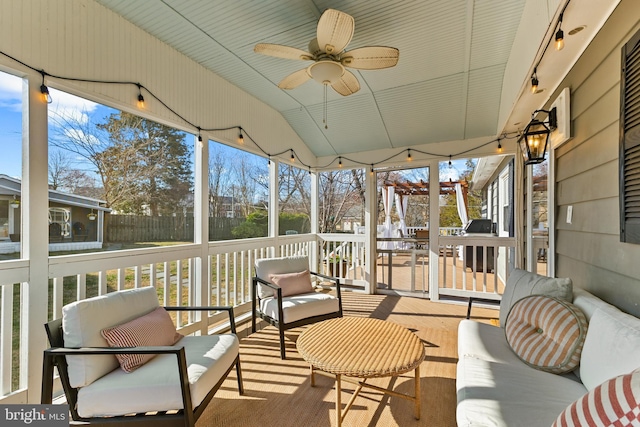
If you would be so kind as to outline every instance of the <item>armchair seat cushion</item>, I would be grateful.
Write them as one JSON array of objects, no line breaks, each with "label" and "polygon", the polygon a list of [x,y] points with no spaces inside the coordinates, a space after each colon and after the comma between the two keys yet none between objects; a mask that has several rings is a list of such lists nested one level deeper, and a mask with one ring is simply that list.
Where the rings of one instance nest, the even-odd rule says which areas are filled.
[{"label": "armchair seat cushion", "polygon": [[[314,292],[310,293],[295,295],[287,297],[283,297],[283,317],[282,322],[286,324],[307,318],[339,311],[339,300],[332,295],[321,292]],[[267,298],[260,301],[260,308],[261,312],[274,319],[280,321],[278,314],[277,298]]]},{"label": "armchair seat cushion", "polygon": [[[81,417],[105,416],[183,408],[177,360],[174,355],[163,354],[157,356],[131,373],[127,373],[121,369],[115,369],[87,386],[79,388],[77,409]],[[239,342],[237,337],[230,334],[204,336],[186,336],[174,345],[185,349],[192,403],[194,407],[200,404],[207,394],[223,377],[239,353]]]}]

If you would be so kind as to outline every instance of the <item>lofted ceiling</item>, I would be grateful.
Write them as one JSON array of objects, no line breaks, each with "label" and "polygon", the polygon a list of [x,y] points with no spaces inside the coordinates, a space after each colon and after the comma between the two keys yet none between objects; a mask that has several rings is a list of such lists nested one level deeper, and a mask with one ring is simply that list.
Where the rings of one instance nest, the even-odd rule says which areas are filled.
[{"label": "lofted ceiling", "polygon": [[[320,157],[383,149],[408,147],[436,142],[461,140],[496,135],[499,107],[505,68],[526,0],[413,0],[347,1],[315,0],[242,0],[224,1],[162,0],[96,0],[100,3],[197,62],[279,111],[315,155]],[[323,85],[311,80],[292,90],[278,89],[278,82],[289,74],[307,66],[307,62],[269,57],[254,53],[253,48],[258,42],[281,44],[307,50],[308,42],[315,36],[317,20],[326,8],[334,8],[352,15],[355,20],[355,35],[346,50],[371,45],[393,46],[399,49],[400,57],[397,67],[379,70],[352,70],[360,82],[360,91],[345,98],[329,88],[327,100],[327,130],[323,123]]]}]

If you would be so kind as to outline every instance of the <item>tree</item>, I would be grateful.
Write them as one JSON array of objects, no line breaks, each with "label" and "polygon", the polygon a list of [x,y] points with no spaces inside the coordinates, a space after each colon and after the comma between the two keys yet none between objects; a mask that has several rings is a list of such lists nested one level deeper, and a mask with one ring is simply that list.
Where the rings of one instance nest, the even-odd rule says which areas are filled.
[{"label": "tree", "polygon": [[319,213],[319,232],[323,233],[334,232],[338,226],[342,223],[346,215],[354,216],[358,215],[360,222],[363,223],[364,207],[364,195],[363,176],[364,172],[361,168],[351,170],[339,170],[321,173],[319,177],[319,190],[320,194]]},{"label": "tree", "polygon": [[102,188],[101,198],[105,200],[108,206],[118,211],[128,213],[144,213],[147,208],[152,215],[176,213],[183,210],[185,206],[191,203],[189,199],[191,186],[191,153],[184,141],[185,134],[174,129],[124,112],[112,113],[105,122],[96,122],[85,112],[62,112],[52,116],[55,130],[51,142],[53,146],[74,154],[88,164],[99,177]]},{"label": "tree", "polygon": [[192,186],[191,153],[189,148],[185,143],[185,134],[173,128],[124,112],[118,112],[110,115],[105,123],[98,123],[96,127],[107,132],[112,144],[106,152],[110,159],[103,158],[103,163],[109,168],[113,186],[123,187],[128,185],[129,174],[119,173],[125,170],[139,177],[132,197],[115,207],[126,212],[140,213],[147,206],[152,216],[165,215],[176,213],[179,207],[184,208]]},{"label": "tree", "polygon": [[48,165],[49,185],[52,190],[58,190],[63,184],[66,175],[71,167],[71,160],[69,156],[62,151],[53,151],[49,156]]}]

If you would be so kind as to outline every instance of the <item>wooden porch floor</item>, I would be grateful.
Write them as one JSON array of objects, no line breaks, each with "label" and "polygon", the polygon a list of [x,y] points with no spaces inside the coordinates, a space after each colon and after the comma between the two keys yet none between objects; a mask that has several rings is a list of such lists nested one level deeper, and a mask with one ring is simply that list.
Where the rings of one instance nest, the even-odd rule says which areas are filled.
[{"label": "wooden porch floor", "polygon": [[[295,343],[300,333],[309,326],[286,331],[287,360],[281,360],[279,356],[278,334],[276,329],[263,323],[263,328],[252,335],[247,324],[242,325],[239,331],[241,338],[240,348],[245,394],[239,397],[234,371],[229,376],[208,407],[197,426],[230,426],[257,427],[262,425],[325,427],[335,426],[335,402],[334,379],[317,376],[315,388],[309,384],[309,366],[297,353]],[[414,332],[424,342],[426,355],[420,369],[422,415],[419,421],[414,419],[411,403],[403,399],[386,396],[374,391],[362,391],[344,420],[344,426],[416,426],[455,427],[456,402],[457,326],[466,314],[466,305],[433,302],[423,298],[402,297],[394,295],[368,295],[352,292],[343,292],[344,316],[373,317],[397,323]],[[410,393],[413,389],[413,374],[390,378],[371,379],[371,383],[385,388],[390,387],[397,392]],[[474,307],[471,318],[486,323],[495,323],[498,316],[498,310]],[[347,402],[354,390],[348,384],[342,398]]]}]

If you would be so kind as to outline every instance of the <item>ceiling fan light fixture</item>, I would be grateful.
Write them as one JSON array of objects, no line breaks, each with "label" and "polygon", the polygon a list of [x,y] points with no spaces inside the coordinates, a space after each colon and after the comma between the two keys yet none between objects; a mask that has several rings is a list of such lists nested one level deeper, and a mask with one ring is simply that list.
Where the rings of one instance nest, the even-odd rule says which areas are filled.
[{"label": "ceiling fan light fixture", "polygon": [[331,85],[339,81],[342,77],[345,71],[344,67],[340,63],[329,60],[322,60],[311,65],[306,69],[309,76],[318,82],[324,84]]}]

